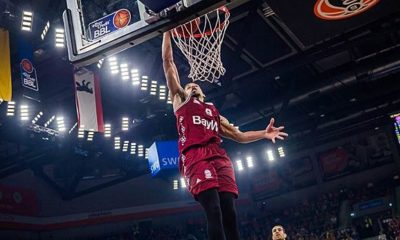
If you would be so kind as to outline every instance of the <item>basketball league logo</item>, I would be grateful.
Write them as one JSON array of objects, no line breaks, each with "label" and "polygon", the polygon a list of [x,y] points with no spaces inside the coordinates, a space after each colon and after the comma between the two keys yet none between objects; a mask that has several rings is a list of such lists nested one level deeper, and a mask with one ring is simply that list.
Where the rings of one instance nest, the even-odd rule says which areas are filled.
[{"label": "basketball league logo", "polygon": [[33,66],[31,62],[27,59],[23,59],[21,62],[21,66],[23,70],[29,73],[32,73],[33,71]]},{"label": "basketball league logo", "polygon": [[355,16],[364,12],[368,10],[377,4],[381,0],[318,0],[314,7],[314,14],[318,17],[325,20],[339,20],[349,18]]},{"label": "basketball league logo", "polygon": [[20,68],[22,84],[23,86],[32,90],[37,91],[39,90],[38,81],[37,77],[36,70],[33,65],[31,61],[25,58],[26,59],[22,59],[20,63]]},{"label": "basketball league logo", "polygon": [[131,23],[131,14],[129,10],[125,9],[121,9],[117,11],[101,18],[89,24],[89,28],[90,38],[92,41],[103,37],[113,32],[123,28],[127,26]]},{"label": "basketball league logo", "polygon": [[121,9],[116,12],[113,19],[113,23],[116,28],[120,29],[125,27],[129,24],[131,19],[131,15],[129,11],[125,9]]}]

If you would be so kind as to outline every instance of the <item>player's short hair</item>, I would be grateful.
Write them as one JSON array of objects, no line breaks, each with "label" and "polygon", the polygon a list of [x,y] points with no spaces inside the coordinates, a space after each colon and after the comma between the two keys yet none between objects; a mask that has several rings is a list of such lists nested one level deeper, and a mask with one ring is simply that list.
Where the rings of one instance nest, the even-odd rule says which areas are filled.
[{"label": "player's short hair", "polygon": [[[184,89],[186,89],[187,85],[194,83],[195,84],[198,86],[200,87],[198,88],[200,88],[203,92],[202,88],[200,85],[200,84],[193,82],[189,82],[185,84],[183,88]],[[203,93],[203,98],[206,98],[206,94],[205,96],[204,91]]]},{"label": "player's short hair", "polygon": [[198,84],[193,82],[189,82],[184,85],[184,89],[190,84],[194,83],[195,84],[199,86],[200,87],[202,87]]},{"label": "player's short hair", "polygon": [[284,232],[285,232],[285,229],[282,225],[278,224],[276,225],[274,225],[272,229],[274,229],[276,227],[281,227]]}]

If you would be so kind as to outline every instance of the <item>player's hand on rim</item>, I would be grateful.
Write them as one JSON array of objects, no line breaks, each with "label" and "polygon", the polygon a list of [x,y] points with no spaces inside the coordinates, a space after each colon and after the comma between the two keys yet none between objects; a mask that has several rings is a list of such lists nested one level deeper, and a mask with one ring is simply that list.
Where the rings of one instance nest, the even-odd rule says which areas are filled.
[{"label": "player's hand on rim", "polygon": [[285,140],[283,139],[289,135],[281,130],[285,129],[284,128],[284,126],[276,127],[274,127],[275,118],[271,118],[270,122],[265,131],[265,136],[266,138],[271,140],[274,144],[276,141],[276,139],[283,140]]}]

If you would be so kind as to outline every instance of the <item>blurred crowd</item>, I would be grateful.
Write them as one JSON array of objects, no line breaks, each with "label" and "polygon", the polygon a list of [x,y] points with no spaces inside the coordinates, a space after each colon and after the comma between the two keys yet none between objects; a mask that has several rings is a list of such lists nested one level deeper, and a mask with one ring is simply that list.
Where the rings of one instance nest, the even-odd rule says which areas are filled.
[{"label": "blurred crowd", "polygon": [[[354,204],[380,198],[387,198],[394,195],[395,186],[392,182],[369,183],[364,187],[352,189],[342,187],[334,191],[311,198],[302,200],[301,204],[294,206],[277,210],[273,210],[264,202],[257,204],[253,211],[238,211],[238,217],[241,239],[246,240],[263,240],[272,239],[271,231],[272,227],[278,224],[283,226],[289,240],[337,240],[341,239],[348,240],[354,240],[372,237],[394,240],[400,239],[400,218],[395,217],[393,208],[369,215],[357,216],[352,212]],[[167,225],[156,225],[151,223],[136,225],[125,232],[99,238],[89,238],[93,240],[201,240],[207,239],[207,235],[205,217],[198,216],[191,218],[182,218],[181,224]],[[344,224],[339,222],[341,206],[345,203],[349,206],[348,221]]]}]

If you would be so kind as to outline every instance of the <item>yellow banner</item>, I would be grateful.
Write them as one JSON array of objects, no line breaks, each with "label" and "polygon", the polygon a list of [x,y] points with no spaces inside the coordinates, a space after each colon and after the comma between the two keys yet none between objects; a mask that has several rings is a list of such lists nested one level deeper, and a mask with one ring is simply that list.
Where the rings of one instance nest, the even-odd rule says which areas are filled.
[{"label": "yellow banner", "polygon": [[0,98],[6,101],[11,101],[12,97],[12,88],[11,73],[10,52],[9,35],[8,31],[0,28]]}]

